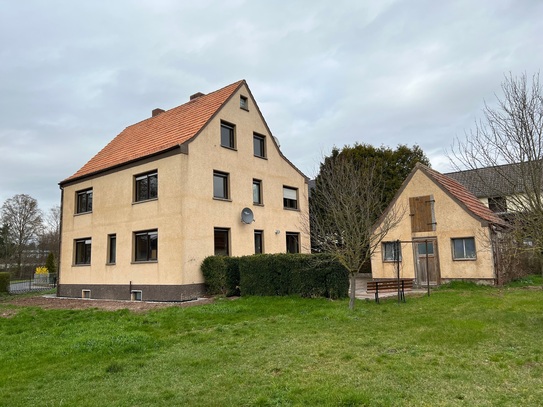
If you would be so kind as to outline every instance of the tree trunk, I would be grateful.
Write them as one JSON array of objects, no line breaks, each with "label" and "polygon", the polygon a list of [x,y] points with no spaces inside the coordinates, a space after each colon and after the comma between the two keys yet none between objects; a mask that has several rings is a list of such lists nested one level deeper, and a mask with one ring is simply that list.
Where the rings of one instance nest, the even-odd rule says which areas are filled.
[{"label": "tree trunk", "polygon": [[355,305],[356,291],[356,273],[352,272],[350,274],[350,297],[349,308],[350,310],[354,310]]}]

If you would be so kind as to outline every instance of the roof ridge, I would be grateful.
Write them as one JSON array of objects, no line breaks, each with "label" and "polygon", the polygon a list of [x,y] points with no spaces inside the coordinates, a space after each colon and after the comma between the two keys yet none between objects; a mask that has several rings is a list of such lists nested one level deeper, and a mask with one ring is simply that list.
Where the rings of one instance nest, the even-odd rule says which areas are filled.
[{"label": "roof ridge", "polygon": [[82,167],[71,176],[60,182],[61,186],[67,182],[89,176],[147,157],[161,153],[187,142],[198,135],[201,131],[232,96],[244,83],[247,87],[246,81],[242,79],[163,112],[153,117],[149,117],[145,119],[126,127],[97,153]]}]

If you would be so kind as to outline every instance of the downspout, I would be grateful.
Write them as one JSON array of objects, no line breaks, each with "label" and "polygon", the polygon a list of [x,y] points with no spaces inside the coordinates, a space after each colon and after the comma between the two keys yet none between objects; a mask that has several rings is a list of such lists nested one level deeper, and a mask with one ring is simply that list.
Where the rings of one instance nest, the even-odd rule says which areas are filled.
[{"label": "downspout", "polygon": [[495,226],[491,224],[489,226],[490,239],[492,248],[493,260],[493,265],[495,277],[495,285],[500,286],[502,282],[500,276],[500,268],[499,253],[499,249],[497,246],[497,240],[496,238],[497,234],[495,230]]}]

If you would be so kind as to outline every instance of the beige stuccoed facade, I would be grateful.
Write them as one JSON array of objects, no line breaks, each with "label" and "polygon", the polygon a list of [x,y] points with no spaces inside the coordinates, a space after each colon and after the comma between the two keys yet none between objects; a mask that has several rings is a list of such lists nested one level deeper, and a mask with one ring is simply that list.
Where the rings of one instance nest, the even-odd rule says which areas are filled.
[{"label": "beige stuccoed facade", "polygon": [[[385,237],[372,256],[372,275],[374,279],[398,278],[398,262],[384,255],[385,245],[397,240],[401,240],[401,259],[399,263],[400,278],[414,279],[418,284],[427,284],[426,265],[430,272],[430,284],[438,284],[451,280],[473,280],[493,284],[496,277],[492,244],[493,225],[488,221],[473,213],[457,196],[434,179],[429,171],[416,168],[408,178],[389,209],[392,213],[396,211],[401,214],[400,221]],[[412,224],[413,208],[410,204],[410,198],[424,197],[431,212],[431,230],[415,232]],[[464,256],[458,254],[454,249],[455,241],[464,252]],[[428,261],[426,255],[426,241],[428,241]],[[474,244],[474,253],[470,253],[472,241]]]},{"label": "beige stuccoed facade", "polygon": [[[61,183],[63,193],[61,263],[59,292],[60,296],[131,299],[137,291],[141,299],[177,301],[193,298],[203,293],[204,282],[200,267],[204,258],[213,255],[215,249],[214,228],[228,229],[228,248],[231,256],[251,255],[255,253],[255,230],[262,231],[264,253],[286,253],[286,232],[299,233],[299,251],[309,253],[310,243],[305,226],[308,222],[308,193],[307,178],[282,155],[258,109],[247,86],[243,84],[216,113],[197,135],[177,148],[124,165],[117,166],[87,177]],[[135,232],[156,231],[158,235],[158,252],[156,261],[135,262]],[[156,198],[135,203],[135,179],[137,175],[156,171],[158,179],[158,194]],[[75,265],[75,242],[80,239],[91,239],[91,264]],[[214,199],[213,171],[228,174],[228,199]],[[76,214],[77,192],[92,188],[92,212]],[[235,125],[235,144],[233,149],[221,146],[221,120]],[[297,189],[297,209],[285,209],[283,205],[283,186]],[[264,136],[265,159],[253,154],[253,133]],[[253,183],[255,179],[261,181],[262,204],[253,204]],[[116,258],[114,264],[108,264],[110,234],[116,236]],[[248,224],[241,222],[241,211],[247,207],[253,211],[255,221]],[[248,109],[240,108],[240,96],[247,99]]]}]

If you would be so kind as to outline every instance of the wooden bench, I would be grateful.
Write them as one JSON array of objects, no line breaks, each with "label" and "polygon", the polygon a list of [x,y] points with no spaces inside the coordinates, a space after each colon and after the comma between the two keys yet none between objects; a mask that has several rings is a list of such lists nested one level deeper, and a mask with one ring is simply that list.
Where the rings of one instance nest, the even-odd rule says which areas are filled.
[{"label": "wooden bench", "polygon": [[379,293],[388,292],[399,292],[400,298],[401,301],[405,302],[405,291],[409,291],[413,289],[413,279],[391,279],[387,280],[383,280],[371,281],[367,283],[367,293],[375,293],[375,301],[379,304]]}]

